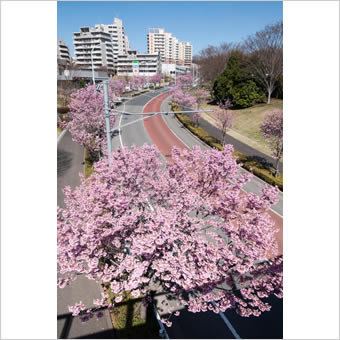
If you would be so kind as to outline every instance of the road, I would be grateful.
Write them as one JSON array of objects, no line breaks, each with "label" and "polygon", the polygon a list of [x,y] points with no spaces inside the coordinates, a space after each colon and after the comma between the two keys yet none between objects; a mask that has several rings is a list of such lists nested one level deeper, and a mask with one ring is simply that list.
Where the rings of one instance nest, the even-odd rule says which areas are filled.
[{"label": "road", "polygon": [[[69,287],[62,290],[58,288],[58,338],[113,338],[112,326],[108,313],[98,321],[94,319],[83,325],[78,318],[73,318],[69,312],[67,306],[81,300],[86,304],[92,305],[92,297],[100,295],[101,288],[96,283],[85,278],[80,278]],[[163,117],[159,116],[138,122],[123,129],[121,133],[113,138],[113,151],[119,146],[129,146],[133,144],[140,146],[146,143],[152,145],[155,132],[159,135],[161,142],[156,143],[164,156],[164,160],[168,158],[172,146],[187,147],[197,144],[204,149],[208,147],[183,128],[173,115]],[[181,315],[173,320],[173,326],[167,329],[170,338],[235,338],[220,317],[212,312],[200,313],[193,313],[182,311]],[[282,300],[274,299],[272,312],[263,314],[260,318],[240,318],[232,310],[225,313],[238,333],[243,338],[282,338]],[[73,187],[79,184],[79,172],[83,172],[83,148],[72,142],[70,134],[66,133],[58,146],[58,206],[64,207],[62,189],[66,185]],[[168,110],[168,102],[163,100],[168,96],[166,95],[151,100],[165,91],[159,90],[139,96],[128,101],[126,105],[119,107],[131,112],[142,112],[144,108],[151,111]],[[117,119],[115,126],[119,126],[136,119],[136,115]],[[161,125],[152,127],[154,121]],[[169,132],[168,125],[174,133]],[[148,133],[147,125],[151,129]],[[259,182],[258,187],[264,184]],[[145,105],[149,102],[149,106]]]},{"label": "road", "polygon": [[[174,115],[163,116],[159,115],[148,119],[144,122],[144,126],[152,140],[158,147],[163,155],[169,159],[170,153],[173,146],[190,149],[195,145],[199,145],[204,150],[211,148],[190,133],[177,120]],[[283,197],[281,192],[279,195],[279,201],[272,209],[269,213],[279,230],[279,232],[275,235],[279,245],[279,254],[283,254],[283,248],[282,244],[283,238],[283,222],[282,218],[283,204]],[[169,111],[169,105],[168,94],[162,94],[146,105],[145,110],[151,111]],[[266,184],[262,180],[254,176],[244,187],[245,192],[253,192],[260,195],[262,187]],[[241,169],[241,173],[246,170]]]},{"label": "road", "polygon": [[[93,318],[84,324],[76,317],[72,317],[68,310],[68,306],[80,301],[81,300],[87,306],[92,306],[93,298],[100,297],[101,289],[100,285],[93,281],[91,281],[84,277],[80,277],[69,286],[62,289],[57,288],[57,338],[114,338],[112,325],[108,311],[105,311],[104,317],[98,320]],[[83,173],[84,148],[73,142],[70,133],[67,131],[60,141],[57,148],[57,202],[59,207],[65,207],[64,202],[64,195],[62,190],[67,184],[73,188],[80,184],[79,172]]]},{"label": "road", "polygon": [[[164,118],[161,116],[157,116],[141,121],[122,129],[121,133],[113,138],[113,150],[120,146],[130,146],[134,144],[140,146],[146,143],[150,144],[155,143],[159,148],[165,159],[169,158],[172,146],[184,147],[198,144],[203,148],[208,148],[184,129],[170,115]],[[183,311],[179,317],[173,319],[173,326],[167,329],[170,338],[234,338],[234,337],[221,318],[212,312],[200,313],[195,314]],[[277,299],[273,299],[273,310],[269,313],[265,313],[260,317],[240,318],[232,311],[225,313],[229,319],[233,319],[233,325],[241,337],[248,338],[282,338],[282,300]],[[143,112],[150,112],[163,110],[167,111],[167,103],[162,103],[168,94],[163,94],[156,98],[152,99],[163,91],[156,91],[135,98],[131,100],[126,104],[124,109],[129,112]],[[118,118],[116,125],[117,127],[137,119],[136,116]],[[280,220],[280,216],[273,212],[276,219]],[[171,127],[171,132],[167,124]],[[263,185],[261,182],[258,186]]]}]

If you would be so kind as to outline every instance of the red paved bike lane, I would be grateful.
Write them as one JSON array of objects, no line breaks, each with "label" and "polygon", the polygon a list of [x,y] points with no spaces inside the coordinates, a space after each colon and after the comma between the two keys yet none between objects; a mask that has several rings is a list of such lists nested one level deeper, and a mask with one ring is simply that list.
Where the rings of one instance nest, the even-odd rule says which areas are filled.
[{"label": "red paved bike lane", "polygon": [[[155,116],[144,120],[144,125],[146,130],[153,142],[158,148],[162,154],[162,155],[166,157],[167,161],[171,161],[171,151],[174,146],[184,149],[188,149],[174,134],[168,127],[161,115],[157,115]],[[276,227],[279,228],[279,232],[276,235],[276,239],[278,243],[279,249],[279,255],[283,254],[283,219],[279,215],[274,212],[270,210],[269,214],[274,222]],[[145,106],[143,112],[160,112],[162,103],[170,94],[162,94],[149,101]]]}]

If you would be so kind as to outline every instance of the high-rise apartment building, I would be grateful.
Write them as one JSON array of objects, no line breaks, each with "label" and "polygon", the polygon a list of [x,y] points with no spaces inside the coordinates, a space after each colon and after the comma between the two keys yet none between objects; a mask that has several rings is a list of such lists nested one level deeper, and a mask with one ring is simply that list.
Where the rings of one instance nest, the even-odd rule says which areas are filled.
[{"label": "high-rise apartment building", "polygon": [[162,63],[166,63],[190,66],[192,62],[192,45],[188,42],[181,42],[169,32],[165,32],[165,28],[149,28],[147,37],[147,41],[148,53],[160,53]]},{"label": "high-rise apartment building", "polygon": [[114,67],[114,61],[113,46],[112,37],[110,33],[105,32],[104,28],[97,24],[95,28],[87,27],[81,27],[79,32],[73,33],[73,39],[75,50],[76,64],[80,66],[83,69],[92,69],[91,54],[92,54],[94,68],[102,67],[106,67],[109,71],[113,71]]},{"label": "high-rise apartment building", "polygon": [[93,62],[95,67],[107,67],[109,71],[113,71],[117,65],[117,59],[119,54],[125,54],[130,48],[128,38],[125,34],[125,30],[121,20],[115,17],[112,25],[97,24],[94,28],[88,27],[81,27],[79,32],[75,32],[73,41],[74,41],[76,60],[77,64],[85,68],[91,68],[91,51],[93,47]]},{"label": "high-rise apartment building", "polygon": [[183,44],[184,61],[184,65],[187,66],[191,66],[192,62],[192,45],[188,42],[187,42]]},{"label": "high-rise apartment building", "polygon": [[114,48],[114,58],[116,64],[117,60],[118,55],[126,54],[127,52],[130,48],[128,37],[125,33],[125,30],[123,26],[122,20],[118,19],[119,18],[114,18],[114,20],[113,24],[107,25],[96,25],[96,27],[99,26],[103,28],[105,32],[110,33],[112,37],[112,40]]},{"label": "high-rise apartment building", "polygon": [[71,60],[69,49],[69,47],[65,44],[64,40],[57,40],[57,59],[60,59],[65,60],[68,62],[72,61]]}]

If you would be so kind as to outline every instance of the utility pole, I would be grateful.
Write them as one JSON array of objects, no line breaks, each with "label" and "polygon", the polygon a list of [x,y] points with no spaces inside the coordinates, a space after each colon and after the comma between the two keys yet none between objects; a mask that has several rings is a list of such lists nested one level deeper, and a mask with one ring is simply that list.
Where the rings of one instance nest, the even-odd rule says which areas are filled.
[{"label": "utility pole", "polygon": [[108,156],[109,166],[111,166],[111,162],[110,157],[112,152],[111,135],[110,119],[109,104],[108,85],[108,80],[104,80],[103,83],[104,103],[104,114],[106,126],[107,145],[108,151]]}]

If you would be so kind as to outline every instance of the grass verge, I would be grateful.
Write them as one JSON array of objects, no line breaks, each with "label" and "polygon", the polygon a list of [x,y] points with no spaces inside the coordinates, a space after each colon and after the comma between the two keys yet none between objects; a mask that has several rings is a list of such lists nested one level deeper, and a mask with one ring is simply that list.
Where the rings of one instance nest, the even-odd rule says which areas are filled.
[{"label": "grass verge", "polygon": [[[147,308],[144,307],[141,301],[143,297],[135,298],[129,292],[125,292],[123,296],[123,301],[115,305],[114,309],[111,312],[111,318],[115,332],[116,337],[121,339],[128,338],[140,339],[159,338],[159,326],[154,314],[151,306]],[[112,293],[108,284],[104,285],[104,286],[109,296],[110,303],[112,303],[116,295]]]},{"label": "grass verge", "polygon": [[[227,133],[234,137],[266,154],[270,155],[271,151],[268,143],[264,139],[260,128],[266,112],[276,110],[282,110],[283,106],[283,101],[280,99],[273,98],[270,104],[263,103],[257,104],[249,108],[232,110],[234,115],[233,128]],[[217,125],[216,119],[214,113],[202,113],[203,118],[213,125]],[[219,106],[205,103],[202,107],[205,109],[216,110]]]},{"label": "grass verge", "polygon": [[84,166],[85,164],[84,174],[85,178],[88,178],[93,172],[94,171],[93,166],[94,161],[87,149],[85,149],[84,154]]},{"label": "grass verge", "polygon": [[[243,154],[236,151],[232,154],[237,157],[237,162],[242,163],[242,167],[247,170],[251,170],[255,175],[263,180],[269,184],[273,185],[277,185],[280,190],[283,191],[283,175],[280,173],[276,179],[273,173],[273,169],[269,168],[268,166],[257,161],[252,157]],[[219,150],[223,149],[221,142],[217,139],[208,134],[205,130],[200,127],[195,127],[194,123],[188,116],[181,114],[176,113],[176,116],[185,127],[203,141],[210,146]],[[179,111],[180,109],[176,104],[172,104],[172,111]]]},{"label": "grass verge", "polygon": [[150,91],[148,90],[143,90],[145,91],[141,91],[137,93],[133,94],[132,93],[132,97],[133,97],[146,93]]}]

